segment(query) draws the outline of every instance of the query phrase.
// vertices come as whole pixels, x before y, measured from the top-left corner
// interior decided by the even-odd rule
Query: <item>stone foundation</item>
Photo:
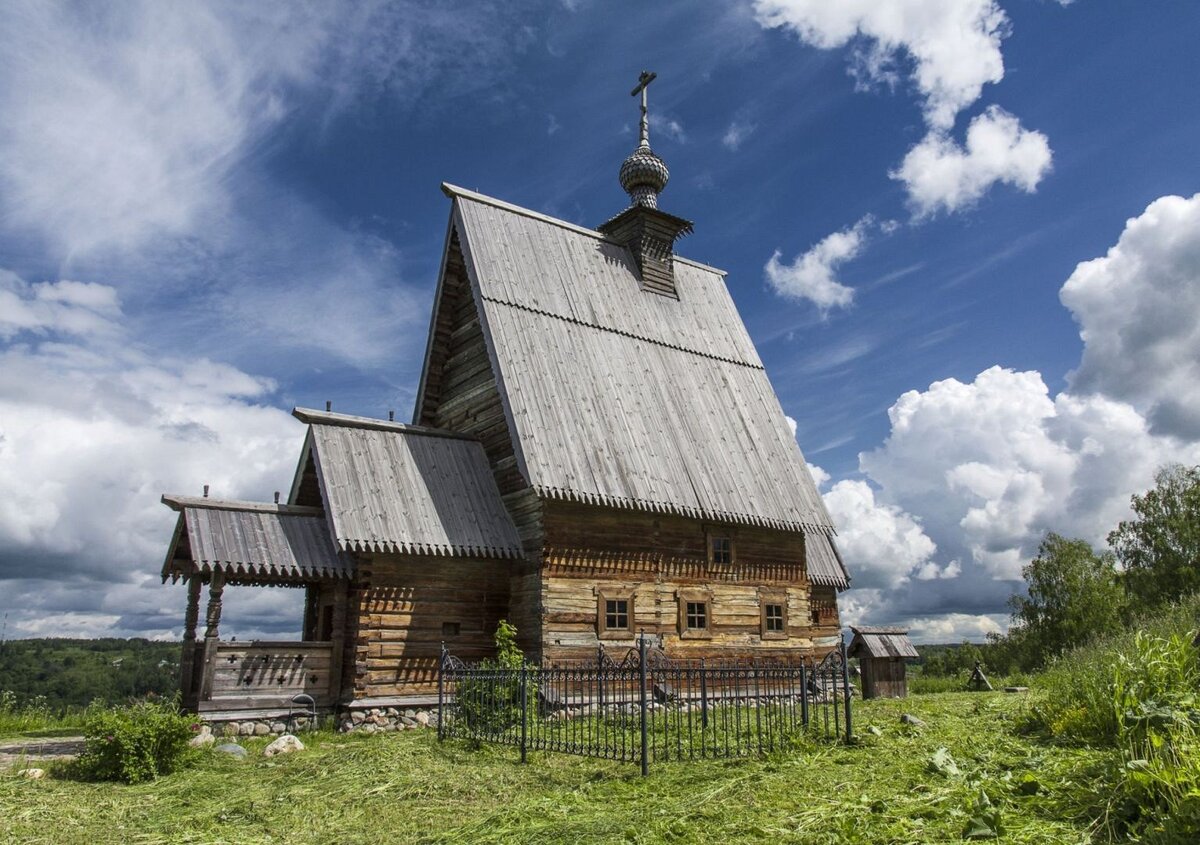
[[[238,721],[224,720],[218,721],[201,718],[202,722],[211,726],[213,734],[218,737],[251,736],[275,736],[307,730],[313,728],[312,719],[308,716],[296,716],[289,720],[285,718],[277,719],[259,719]]]
[[[425,728],[437,728],[437,709],[386,707],[346,711],[338,717],[338,729],[342,732],[363,732],[367,733],[392,732]]]

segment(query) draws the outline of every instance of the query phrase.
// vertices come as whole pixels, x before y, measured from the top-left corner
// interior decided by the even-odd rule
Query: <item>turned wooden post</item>
[[[224,573],[214,571],[209,582],[209,598],[206,613],[206,630],[205,634],[203,675],[198,700],[206,701],[211,699],[213,674],[214,674],[219,636],[219,625],[222,607],[222,598],[225,581]]]
[[[195,670],[196,632],[199,615],[199,598],[203,584],[198,576],[194,575],[187,580],[187,604],[185,615],[180,665],[180,687],[182,702],[185,707],[194,707],[195,679]]]

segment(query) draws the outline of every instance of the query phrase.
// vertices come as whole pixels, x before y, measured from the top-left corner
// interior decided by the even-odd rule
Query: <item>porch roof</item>
[[[162,572],[163,581],[221,572],[229,583],[258,584],[292,584],[353,575],[354,565],[349,556],[339,552],[331,539],[324,514],[318,508],[164,495],[161,501],[180,514]]]

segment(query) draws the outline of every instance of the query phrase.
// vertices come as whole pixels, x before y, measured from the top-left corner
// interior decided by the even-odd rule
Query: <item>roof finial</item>
[[[647,87],[656,77],[656,73],[642,70],[638,84],[631,92],[631,96],[641,95],[640,141],[636,150],[623,162],[619,175],[620,184],[630,196],[633,204],[657,209],[657,194],[663,190],[669,178],[669,172],[664,162],[652,152],[649,144],[648,121]]]
[[[647,90],[648,86],[656,77],[656,73],[643,70],[640,75],[638,84],[631,92],[631,96],[637,96],[640,92],[641,96],[640,141],[639,146],[649,148],[648,131],[648,111]]]

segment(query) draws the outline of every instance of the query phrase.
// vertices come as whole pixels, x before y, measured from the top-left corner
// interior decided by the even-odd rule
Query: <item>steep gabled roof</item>
[[[443,186],[454,199],[454,220],[521,472],[540,496],[827,534],[834,529],[759,358],[730,297],[721,271],[675,257],[677,299],[642,290],[629,251],[598,233],[457,188]]]
[[[294,499],[309,460],[313,462],[319,482],[321,496],[336,543],[341,550],[510,558],[524,554],[517,533],[503,504],[481,445],[477,441],[446,431],[305,409],[295,409],[292,414],[310,426],[292,495]]]
[[[220,572],[232,583],[292,583],[353,575],[353,561],[338,553],[330,538],[323,514],[319,509],[272,504],[164,495],[162,501],[180,514],[174,537],[165,560],[162,575],[164,581]]]

